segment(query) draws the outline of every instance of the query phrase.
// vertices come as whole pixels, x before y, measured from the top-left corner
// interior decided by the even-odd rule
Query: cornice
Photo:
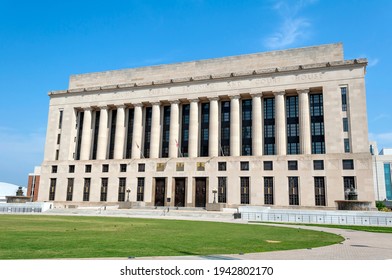
[[[254,76],[267,76],[273,74],[279,73],[298,72],[306,70],[312,70],[326,68],[338,68],[350,66],[350,65],[355,66],[366,67],[367,63],[367,59],[363,58],[348,60],[323,63],[311,64],[294,66],[262,69],[258,69],[228,73],[216,73],[208,75],[180,78],[176,78],[163,80],[159,80],[147,82],[141,82],[122,84],[102,86],[79,88],[65,90],[49,91],[48,96],[57,95],[96,92],[98,91],[121,90],[139,88],[146,88],[166,86],[171,86],[175,84],[193,83],[203,81],[217,80],[216,81],[227,79]]]

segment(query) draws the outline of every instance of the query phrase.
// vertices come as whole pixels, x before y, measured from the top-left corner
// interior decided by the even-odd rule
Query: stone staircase
[[[115,207],[85,207],[81,208],[54,208],[47,211],[43,214],[52,215],[98,216],[134,217],[137,218],[157,218],[174,219],[195,220],[228,221],[234,220],[234,214],[237,209],[226,209],[223,211],[207,211],[202,208],[192,208],[162,207],[127,209],[118,209]]]

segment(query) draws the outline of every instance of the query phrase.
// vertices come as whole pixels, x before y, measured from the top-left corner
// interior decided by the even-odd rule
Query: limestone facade
[[[355,188],[359,200],[373,201],[372,164],[368,140],[365,87],[364,77],[367,63],[366,59],[344,60],[341,43],[320,46],[158,66],[93,73],[71,76],[69,89],[49,92],[50,101],[44,161],[42,165],[38,201],[52,200],[61,205],[106,205],[129,200],[136,206],[155,206],[202,207],[215,200],[229,207],[241,205],[266,205],[275,207],[336,209],[335,201],[344,199],[348,187]]]

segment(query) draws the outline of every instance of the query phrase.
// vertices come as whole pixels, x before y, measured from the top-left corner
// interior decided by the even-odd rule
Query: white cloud
[[[369,58],[368,61],[368,67],[372,67],[377,65],[379,61],[379,59],[375,58]]]
[[[278,49],[290,46],[308,37],[310,32],[310,29],[312,25],[310,19],[299,15],[303,9],[307,6],[316,2],[315,0],[300,0],[293,3],[288,1],[277,1],[273,7],[272,6],[273,10],[277,11],[279,17],[281,21],[277,31],[265,38],[264,43],[265,46],[270,49]]]
[[[369,133],[369,140],[372,141],[376,141],[377,143],[378,149],[380,150],[383,148],[392,148],[392,132],[386,132],[384,133]]]
[[[380,114],[371,119],[371,122],[377,122],[384,119],[389,119],[391,116],[388,114],[382,114],[384,113]]]

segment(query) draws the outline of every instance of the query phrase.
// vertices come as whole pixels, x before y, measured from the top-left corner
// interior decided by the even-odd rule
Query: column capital
[[[234,96],[230,96],[228,97],[232,100],[233,99],[240,99],[240,95],[232,95]]]
[[[102,110],[107,110],[109,107],[106,105],[102,106],[98,106],[99,109]]]
[[[125,104],[116,104],[114,105],[117,109],[124,108],[127,106]]]
[[[208,97],[209,101],[218,101],[219,99],[219,97],[209,97],[209,99]]]
[[[275,91],[273,92],[274,96],[283,96],[287,93],[283,90],[281,91]]]
[[[296,90],[298,94],[308,94],[310,90],[308,89],[298,89]]]
[[[255,93],[257,92],[253,93],[250,94],[252,98],[258,97],[262,97],[263,93],[261,92]]]
[[[201,101],[197,98],[193,98],[195,99],[189,99],[188,98],[189,102],[193,103],[191,102],[197,102]]]
[[[92,111],[92,107],[82,107],[81,110],[84,111]]]
[[[133,103],[133,106],[136,107],[143,107],[143,104],[141,103]]]
[[[172,100],[168,102],[171,104],[180,104],[181,103],[180,100]]]
[[[152,106],[160,106],[161,104],[161,102],[159,101],[155,101],[157,102],[150,102]]]

